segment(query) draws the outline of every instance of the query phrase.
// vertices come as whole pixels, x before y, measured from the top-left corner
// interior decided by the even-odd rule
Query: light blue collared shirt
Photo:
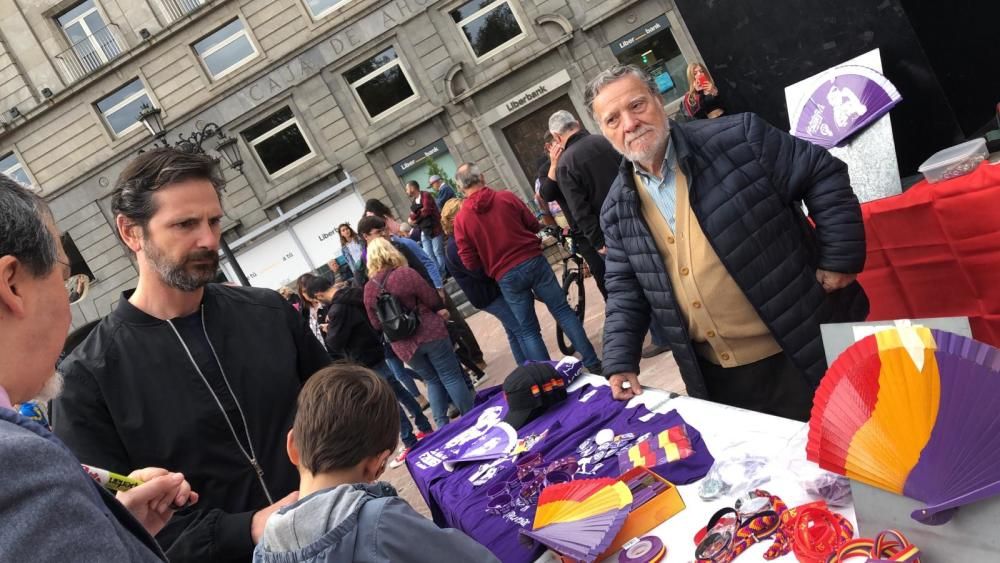
[[[672,144],[669,140],[661,170],[662,179],[647,173],[636,163],[635,168],[638,175],[642,178],[645,189],[652,198],[661,214],[667,221],[671,231],[675,231],[676,213],[676,157],[672,148]]]

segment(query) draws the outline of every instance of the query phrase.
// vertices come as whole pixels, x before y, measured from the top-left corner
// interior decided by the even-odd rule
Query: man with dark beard
[[[202,495],[198,506],[179,511],[156,537],[171,561],[248,561],[271,513],[294,501],[299,476],[284,454],[285,437],[293,422],[295,401],[302,382],[330,361],[327,353],[297,313],[275,291],[210,284],[216,275],[223,213],[219,192],[223,182],[211,157],[173,149],[158,149],[140,155],[124,169],[114,190],[111,205],[119,237],[134,254],[140,272],[136,290],[124,292],[116,308],[59,367],[65,376],[65,393],[53,404],[53,430],[83,462],[121,473],[142,466],[166,466],[183,473]]]

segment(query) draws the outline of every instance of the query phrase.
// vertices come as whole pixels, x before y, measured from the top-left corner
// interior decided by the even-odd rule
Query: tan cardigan
[[[634,174],[643,214],[658,250],[666,266],[675,298],[688,325],[688,330],[698,354],[710,362],[726,367],[734,367],[752,363],[781,352],[781,348],[717,255],[701,228],[689,204],[687,179],[677,166],[676,175],[676,238],[649,192],[641,175]]]

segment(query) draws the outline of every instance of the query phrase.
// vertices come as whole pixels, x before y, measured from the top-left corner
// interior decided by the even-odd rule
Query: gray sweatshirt
[[[438,528],[434,523],[420,515],[401,499],[389,484],[380,482],[372,485],[342,485],[316,492],[279,511],[270,518],[261,541],[253,552],[255,563],[411,562],[417,563],[474,562],[492,563],[499,561],[491,552],[458,530]]]
[[[42,426],[0,406],[0,561],[71,561],[75,563],[140,562],[158,563],[166,560],[154,540],[119,502],[84,473],[79,462],[62,442]]]

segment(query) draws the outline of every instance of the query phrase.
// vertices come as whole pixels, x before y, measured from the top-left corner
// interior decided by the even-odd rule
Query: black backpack
[[[397,297],[386,291],[384,285],[388,283],[388,279],[395,270],[391,270],[380,283],[375,277],[370,280],[377,284],[379,291],[376,300],[375,309],[376,315],[382,326],[382,331],[389,342],[404,340],[413,336],[417,331],[420,325],[420,318],[417,312],[406,309],[400,302]]]

